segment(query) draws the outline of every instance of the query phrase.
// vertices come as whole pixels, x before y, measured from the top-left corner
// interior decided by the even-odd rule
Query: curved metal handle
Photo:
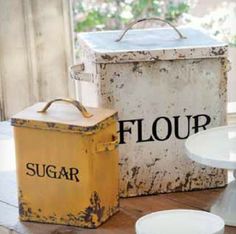
[[[48,102],[42,110],[36,111],[39,113],[45,113],[50,106],[55,102],[57,102],[61,101],[69,103],[74,105],[82,114],[85,118],[89,118],[93,116],[93,115],[89,113],[83,105],[78,101],[73,99],[63,98],[58,98],[53,100],[52,100]]]
[[[121,41],[123,37],[124,37],[128,30],[132,28],[135,24],[145,21],[150,20],[155,20],[163,22],[167,24],[175,30],[178,35],[179,35],[180,39],[185,39],[186,37],[182,35],[182,33],[171,23],[165,20],[158,17],[153,17],[149,18],[144,18],[136,20],[128,24],[128,26],[126,27],[124,31],[121,35],[116,41],[117,42]]]
[[[73,79],[77,79],[76,77],[77,75],[82,73],[83,71],[84,73],[85,67],[84,63],[78,63],[78,64],[70,66],[69,69],[70,73],[70,77]]]
[[[96,148],[96,152],[111,151],[115,149],[119,144],[117,136],[113,135],[112,136],[112,141],[104,143],[101,143],[97,144]]]

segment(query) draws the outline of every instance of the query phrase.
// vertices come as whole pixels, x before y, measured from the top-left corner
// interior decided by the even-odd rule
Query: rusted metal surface
[[[27,203],[27,199],[25,199],[21,190],[19,188],[19,198],[18,196],[19,204],[19,212],[21,221],[34,221],[42,223],[51,223],[69,225],[82,227],[89,228],[95,228],[97,227],[106,221],[106,217],[109,217],[115,214],[119,209],[119,203],[113,207],[106,207],[101,204],[101,200],[97,192],[93,192],[90,197],[89,201],[89,205],[83,211],[79,211],[76,213],[68,213],[63,216],[58,216],[56,212],[54,212],[49,215],[45,215],[43,209],[39,208],[35,210]]]
[[[90,127],[84,127],[73,125],[66,125],[58,123],[50,122],[41,122],[30,120],[25,120],[13,118],[12,117],[11,122],[12,126],[23,127],[27,127],[32,128],[30,127],[37,129],[52,130],[61,132],[65,132],[78,133],[85,135],[90,135],[95,133],[105,128],[111,124],[111,123],[115,123],[117,119],[117,116],[108,118],[107,118],[105,122],[97,124],[97,125]]]
[[[90,135],[95,133],[99,131],[116,122],[118,117],[116,111],[110,110],[105,110],[100,111],[99,116],[100,116],[102,112],[102,119],[93,118],[87,121],[84,121],[84,117],[81,118],[80,114],[75,112],[71,106],[66,109],[70,112],[67,117],[63,119],[60,115],[64,114],[57,111],[57,104],[53,109],[57,112],[50,117],[50,115],[42,114],[38,113],[44,106],[47,103],[38,103],[31,107],[30,107],[11,118],[11,125],[18,127],[23,127],[39,129],[56,131],[63,132],[77,133],[85,135]],[[98,114],[95,108],[88,108],[93,112],[95,111],[96,114]],[[57,121],[61,119],[63,121]],[[74,116],[71,115],[74,114]]]
[[[119,210],[119,177],[116,124],[117,115],[116,111],[112,110],[97,108],[86,108],[91,114],[89,118],[83,116],[74,106],[62,103],[57,103],[50,107],[50,109],[42,113],[37,112],[45,106],[45,103],[38,103],[16,115],[12,120],[14,131],[16,151],[17,172],[19,192],[19,207],[20,219],[23,221],[33,221],[47,223],[63,224],[91,228],[96,228],[104,222],[111,216]],[[86,109],[82,106],[81,110]]]
[[[184,141],[191,134],[209,128],[226,124],[227,72],[227,45],[217,41],[196,30],[180,28],[180,30],[187,39],[176,39],[174,33],[168,29],[160,30],[130,30],[121,42],[114,42],[120,32],[83,33],[80,37],[80,60],[84,65],[84,71],[77,74],[77,79],[80,83],[82,100],[83,104],[114,108],[119,111],[120,159],[121,176],[120,181],[120,193],[122,197],[181,191],[185,191],[225,186],[227,176],[224,170],[202,166],[188,159],[184,150]],[[83,75],[90,70],[93,78],[88,82],[83,81]]]
[[[79,39],[81,50],[80,54],[82,61],[89,60],[94,63],[100,63],[104,64],[113,63],[121,63],[134,62],[149,61],[168,60],[191,59],[226,57],[228,53],[228,47],[226,43],[221,43],[199,31],[191,28],[179,28],[179,31],[187,38],[176,38],[175,32],[170,29],[160,29],[130,30],[122,41],[116,43],[116,39],[120,36],[121,31],[112,31],[89,33],[81,33]],[[87,63],[84,69],[86,70]]]
[[[134,234],[135,232],[134,228],[136,220],[140,217],[148,213],[161,210],[172,209],[197,209],[209,211],[210,208],[224,189],[209,190],[183,193],[176,193],[153,196],[147,196],[138,198],[125,199],[121,199],[120,212],[111,219],[96,230],[91,230],[70,226],[46,224],[31,222],[19,222],[18,215],[18,207],[16,186],[15,171],[9,170],[4,172],[0,167],[0,233],[15,234],[112,234]],[[236,228],[226,227],[225,234],[236,234]],[[9,155],[2,155],[1,160],[8,160],[14,153],[12,148]],[[0,127],[0,135],[4,132],[5,128]],[[3,140],[3,149],[6,142]],[[9,132],[9,127],[7,126],[6,130]],[[4,170],[9,169],[7,166]]]

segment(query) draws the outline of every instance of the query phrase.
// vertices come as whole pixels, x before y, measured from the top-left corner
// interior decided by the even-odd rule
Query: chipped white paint
[[[157,29],[135,30],[130,30],[120,42],[115,41],[121,33],[120,31],[111,31],[88,33],[81,33],[79,37],[80,45],[84,51],[94,63],[118,63],[148,61],[164,60],[185,59],[207,58],[216,57],[225,57],[227,53],[227,44],[219,42],[198,30],[187,28],[180,28],[181,33],[187,38],[185,39],[178,38],[173,30],[169,29]]]
[[[224,186],[226,182],[226,171],[202,166],[193,162],[186,157],[183,146],[185,139],[177,139],[187,137],[189,132],[191,134],[204,128],[197,129],[197,120],[199,125],[204,124],[209,115],[210,123],[206,124],[206,128],[222,125],[226,123],[226,88],[227,46],[209,37],[198,31],[188,28],[180,28],[181,31],[188,39],[176,39],[174,32],[169,29],[161,29],[135,30],[129,31],[121,42],[113,42],[120,35],[120,31],[91,33],[82,33],[79,38],[80,48],[80,63],[84,64],[83,71],[78,71],[75,76],[81,88],[78,92],[81,96],[83,104],[91,106],[99,106],[116,108],[119,112],[120,128],[125,144],[120,144],[120,161],[121,175],[120,179],[121,197],[132,196],[218,187]],[[172,131],[168,134],[168,128]]]

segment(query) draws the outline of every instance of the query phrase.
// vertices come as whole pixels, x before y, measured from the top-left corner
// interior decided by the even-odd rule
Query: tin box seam
[[[57,131],[61,132],[78,133],[76,134],[90,135],[94,134],[102,129],[106,128],[108,126],[117,120],[117,113],[105,119],[99,123],[93,126],[88,127],[84,127],[72,125],[68,125],[59,123],[49,122],[43,122],[32,120],[28,120],[13,118],[11,120],[11,125],[15,127],[24,127],[36,129],[47,130]]]
[[[165,49],[156,51],[156,50],[133,51],[128,51],[124,53],[120,53],[114,52],[105,53],[93,51],[93,58],[91,58],[95,64],[99,64],[104,63],[104,64],[113,63],[124,63],[141,62],[145,62],[149,61],[151,62],[171,60],[197,59],[210,58],[228,58],[228,44],[223,46],[209,47],[200,47],[176,49]],[[202,50],[197,53],[194,51],[197,49]]]

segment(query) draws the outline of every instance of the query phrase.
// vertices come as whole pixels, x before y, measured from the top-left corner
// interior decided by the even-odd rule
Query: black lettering
[[[39,164],[35,164],[36,166],[36,173],[38,177],[44,177],[45,175],[45,169],[46,165],[44,163],[41,168],[42,168],[42,169],[41,173],[42,172],[40,175],[40,165]]]
[[[147,139],[143,139],[143,137],[142,130],[143,132],[142,125],[142,121],[145,119],[137,119],[137,135],[138,133],[137,137],[137,141],[136,141],[137,143],[142,142],[147,142],[154,141],[153,137],[151,136]]]
[[[174,128],[175,133],[175,137],[178,139],[187,139],[190,134],[190,122],[192,115],[186,115],[187,119],[187,133],[186,135],[181,137],[179,133],[180,130],[178,129],[180,129],[179,124],[179,120],[180,116],[173,116],[174,120],[174,124],[175,130]]]
[[[79,181],[78,175],[79,171],[77,168],[70,168],[70,180],[74,180],[73,177],[74,177],[76,182],[80,182]]]
[[[26,172],[27,175],[32,176],[44,177],[46,176],[50,178],[59,179],[64,179],[79,182],[79,169],[75,168],[68,168],[68,171],[65,166],[64,168],[63,166],[59,168],[59,171],[55,165],[51,165],[41,164],[43,165],[32,163],[27,163],[26,166],[27,171]]]
[[[119,123],[119,129],[118,133],[120,133],[120,140],[119,144],[126,144],[124,137],[124,133],[127,132],[131,134],[132,132],[131,128],[125,128],[124,125],[125,122],[129,122],[133,124],[136,122],[134,121],[138,121],[134,119],[132,120],[120,120]]]
[[[203,114],[198,114],[200,115],[193,116],[194,120],[194,126],[193,128],[195,133],[199,132],[199,129],[202,128],[204,129],[202,130],[206,130],[206,126],[211,122],[211,120],[210,116]],[[200,122],[200,118],[203,117],[205,118],[205,124],[204,122],[201,126],[199,122]]]
[[[26,167],[28,170],[29,171],[25,173],[30,176],[34,176],[35,174],[34,163],[28,163],[27,162]]]
[[[69,180],[68,173],[65,167],[61,167],[60,174],[59,173],[58,179],[61,179],[61,177],[65,177],[68,181],[68,178]]]
[[[56,166],[52,165],[48,165],[46,169],[46,173],[48,177],[52,178],[56,178]]]
[[[171,135],[172,131],[172,127],[171,122],[169,119],[169,118],[162,116],[163,117],[159,117],[153,122],[152,131],[154,138],[159,141],[164,141],[168,139]],[[157,124],[160,119],[161,121],[161,119],[165,120],[167,124],[167,133],[165,137],[164,138],[160,138],[157,133]]]

